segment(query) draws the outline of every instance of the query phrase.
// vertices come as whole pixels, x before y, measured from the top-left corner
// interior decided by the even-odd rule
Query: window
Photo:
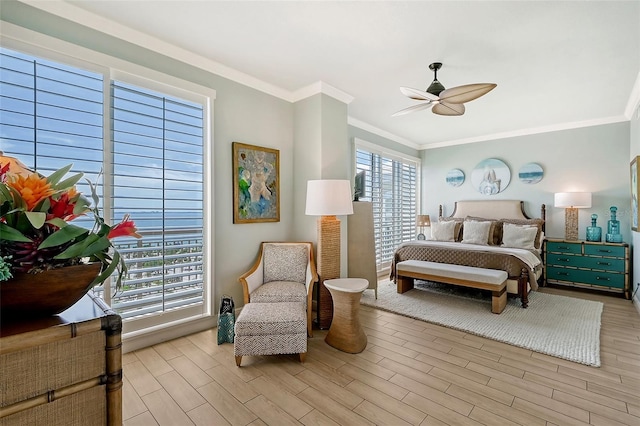
[[[404,157],[396,153],[384,152],[373,145],[356,140],[356,172],[365,171],[365,188],[364,195],[360,199],[364,201],[369,201],[373,203],[374,229],[377,267],[379,271],[388,267],[393,259],[394,252],[399,244],[415,239],[417,206],[419,159]]]
[[[131,214],[143,239],[114,239],[130,271],[119,293],[109,285],[94,288],[129,323],[143,325],[129,327],[130,330],[208,314],[210,310],[205,275],[206,248],[205,169],[208,139],[208,97],[117,71],[99,73],[0,48],[0,150],[8,155],[17,157],[28,166],[46,174],[73,162],[73,172],[84,172],[86,177],[97,185],[104,217],[117,224],[125,214]],[[91,192],[85,183],[77,188],[87,195]],[[82,226],[82,218],[73,222]]]

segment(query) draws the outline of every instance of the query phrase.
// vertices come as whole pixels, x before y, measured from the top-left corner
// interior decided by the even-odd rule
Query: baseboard
[[[632,300],[633,304],[636,309],[639,315],[640,313],[640,295],[637,291],[633,299]]]
[[[132,333],[123,335],[122,350],[123,354],[184,336],[213,328],[217,326],[217,315],[203,318],[158,329],[153,330],[146,333],[134,334]]]

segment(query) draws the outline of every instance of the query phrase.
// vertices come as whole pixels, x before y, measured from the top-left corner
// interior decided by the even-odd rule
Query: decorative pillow
[[[464,218],[442,217],[441,215],[439,218],[440,223],[441,222],[454,222],[456,225],[454,231],[454,241],[459,242],[461,241],[462,237],[462,230]]]
[[[465,220],[463,228],[463,236],[462,243],[484,245],[488,245],[489,234],[491,227],[492,223],[489,221],[469,221]]]
[[[509,223],[517,225],[533,225],[537,227],[538,231],[536,237],[534,241],[534,245],[536,249],[540,249],[542,240],[541,236],[543,231],[542,230],[544,223],[544,219],[501,219],[499,220],[505,224]]]
[[[456,222],[452,221],[440,221],[436,222],[431,222],[431,240],[440,241],[447,241],[451,242],[455,241],[454,237],[454,233],[456,225]]]
[[[293,244],[273,244],[269,243],[264,245],[263,252],[263,261],[264,283],[275,281],[292,281],[305,284],[308,259],[307,245]]]
[[[503,224],[502,247],[520,248],[524,249],[535,250],[535,240],[538,230],[535,225],[518,225],[507,223]]]
[[[491,226],[489,231],[488,244],[491,245],[500,245],[500,240],[502,229],[502,223],[495,220],[478,217],[466,216],[465,221],[487,222],[491,222]]]

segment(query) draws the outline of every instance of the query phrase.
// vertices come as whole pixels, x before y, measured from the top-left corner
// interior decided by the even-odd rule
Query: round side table
[[[368,280],[360,278],[342,278],[327,280],[323,283],[330,292],[333,300],[333,319],[328,333],[325,339],[326,343],[335,348],[348,353],[359,353],[364,350],[367,344],[367,337],[363,330],[359,320],[359,303],[363,291],[368,288]]]

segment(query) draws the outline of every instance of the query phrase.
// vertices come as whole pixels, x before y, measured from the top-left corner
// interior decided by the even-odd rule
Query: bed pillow
[[[532,225],[537,227],[537,232],[536,237],[534,241],[534,245],[537,250],[541,248],[542,237],[544,221],[543,219],[501,219],[499,220],[505,224],[509,223],[517,225]]]
[[[489,245],[500,245],[500,240],[502,229],[502,223],[498,221],[490,219],[478,217],[468,216],[465,219],[465,221],[490,222],[491,226],[489,232],[488,241],[487,241]]]
[[[453,222],[457,225],[455,225],[454,234],[454,241],[459,242],[462,240],[462,229],[464,218],[444,217],[440,216],[439,219],[440,222]]]
[[[490,232],[492,223],[489,221],[469,221],[465,220],[463,227],[463,236],[462,243],[484,245],[488,245],[489,233]]]
[[[535,249],[535,241],[538,230],[535,225],[517,225],[509,223],[505,223],[503,226],[502,247],[519,248],[533,250]]]
[[[447,241],[451,242],[455,241],[454,237],[454,233],[456,226],[456,222],[452,221],[440,221],[436,222],[431,222],[431,240],[440,241]]]

